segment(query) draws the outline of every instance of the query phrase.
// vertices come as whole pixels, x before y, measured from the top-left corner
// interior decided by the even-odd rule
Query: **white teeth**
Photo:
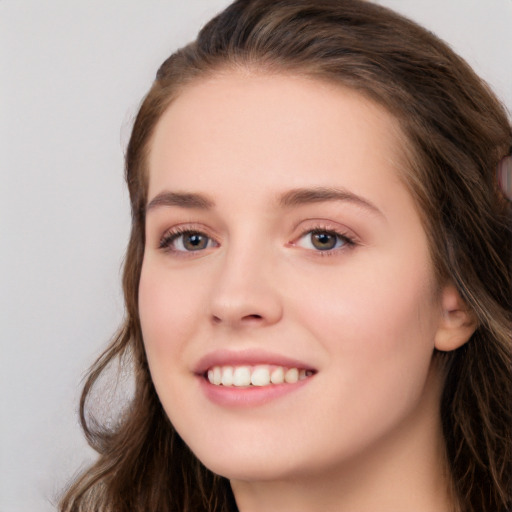
[[[294,383],[298,382],[299,378],[299,372],[297,368],[291,368],[286,371],[286,372],[284,376],[284,379],[286,383]]]
[[[221,384],[225,386],[229,386],[233,385],[233,368],[229,366],[222,368],[222,373]]]
[[[218,385],[220,385],[222,381],[222,375],[221,368],[219,367],[214,367],[213,370],[213,384]]]
[[[271,380],[269,368],[264,366],[259,366],[254,368],[252,374],[250,378],[251,384],[255,386],[265,386],[269,385]]]
[[[238,387],[249,386],[251,383],[251,372],[250,367],[246,366],[241,367],[236,367],[233,374],[233,385]]]
[[[277,367],[272,371],[271,376],[271,382],[274,384],[280,384],[284,382],[284,369],[281,367]]]
[[[255,366],[214,366],[207,371],[207,377],[209,382],[215,385],[242,387],[254,386],[259,387],[267,386],[273,384],[284,384],[282,383],[294,384],[311,376],[314,372],[309,370],[294,368],[288,368],[270,365],[259,365]]]

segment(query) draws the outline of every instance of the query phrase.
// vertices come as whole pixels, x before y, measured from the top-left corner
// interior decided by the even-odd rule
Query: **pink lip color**
[[[307,364],[298,360],[277,354],[274,354],[259,350],[243,350],[239,351],[225,350],[219,350],[206,355],[200,359],[194,369],[201,389],[209,400],[216,404],[226,407],[252,407],[266,404],[285,395],[300,390],[303,386],[307,385],[313,376],[295,383],[274,384],[261,387],[254,386],[242,387],[214,385],[210,383],[206,377],[207,370],[215,366],[233,366],[246,365],[253,366],[262,364],[309,370],[316,372],[314,368]]]
[[[205,374],[208,369],[214,366],[229,366],[246,365],[253,366],[261,364],[266,365],[281,366],[289,368],[295,368],[309,370],[316,370],[307,364],[296,359],[259,350],[244,350],[240,351],[220,350],[208,354],[201,358],[195,366],[193,372],[199,375]]]
[[[308,384],[313,377],[309,377],[296,383],[288,384],[289,383],[277,384],[260,387],[255,386],[243,387],[213,385],[207,379],[202,376],[198,376],[200,383],[200,387],[208,399],[218,405],[226,407],[252,407],[266,404],[285,395],[296,391]]]

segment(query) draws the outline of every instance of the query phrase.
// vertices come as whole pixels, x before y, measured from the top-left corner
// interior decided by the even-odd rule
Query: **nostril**
[[[232,321],[228,318],[224,320],[222,316],[212,315],[212,322],[215,324],[221,324],[225,322],[229,324],[236,323],[240,322],[241,324],[254,322],[258,323],[264,319],[264,316],[259,314],[251,314],[247,315],[238,316],[238,320]]]
[[[247,315],[242,318],[244,320],[261,320],[263,317],[261,315],[257,314],[250,314],[252,315]]]

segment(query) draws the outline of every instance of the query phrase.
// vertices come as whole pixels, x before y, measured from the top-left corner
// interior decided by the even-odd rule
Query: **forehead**
[[[238,180],[241,190],[249,177],[253,178],[250,186],[276,188],[306,186],[332,186],[333,177],[343,181],[341,185],[367,192],[378,188],[388,180],[397,181],[402,161],[403,137],[397,120],[382,107],[361,94],[345,87],[302,76],[268,74],[245,71],[227,71],[187,86],[171,104],[158,123],[151,142],[148,161],[149,175],[149,198],[163,187],[173,189],[191,186],[218,186]]]

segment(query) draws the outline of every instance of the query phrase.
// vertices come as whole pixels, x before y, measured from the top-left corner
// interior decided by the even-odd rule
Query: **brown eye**
[[[182,232],[171,232],[164,236],[160,242],[160,248],[166,250],[173,252],[195,252],[204,250],[212,247],[216,247],[217,243],[211,238],[202,232],[196,231],[184,231]]]
[[[318,232],[316,233],[314,232],[310,234],[311,239],[311,243],[313,247],[319,250],[330,250],[335,248],[338,241],[338,236],[332,233],[326,232]]]
[[[182,235],[182,243],[185,250],[190,251],[195,251],[207,248],[208,246],[209,238],[201,233],[187,233]]]
[[[339,249],[349,245],[353,245],[352,240],[346,236],[333,231],[323,230],[316,229],[318,230],[312,230],[305,233],[300,237],[296,244],[297,245],[306,249],[317,251],[329,251]]]

